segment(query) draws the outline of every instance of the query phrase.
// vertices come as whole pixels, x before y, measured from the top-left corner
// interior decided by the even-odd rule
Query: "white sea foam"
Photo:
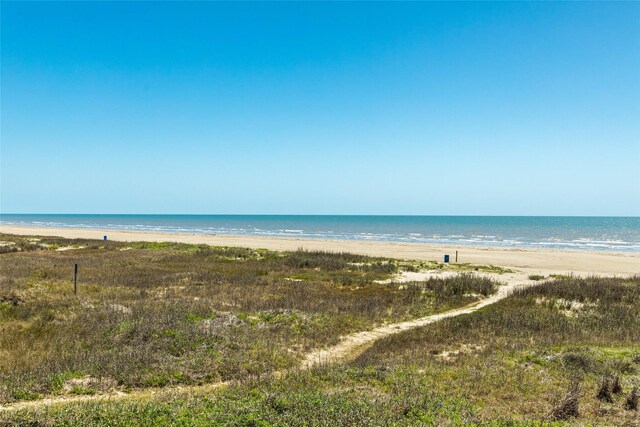
[[[566,219],[556,224],[541,226],[535,220],[526,225],[526,219],[516,219],[524,225],[513,225],[513,219],[506,225],[498,219],[483,220],[480,225],[465,228],[465,224],[455,218],[443,225],[442,221],[429,225],[428,218],[421,225],[420,220],[408,225],[404,219],[395,224],[387,219],[376,225],[374,217],[360,223],[355,219],[340,219],[327,222],[313,219],[295,218],[291,225],[301,225],[307,221],[304,227],[285,227],[286,222],[277,217],[273,222],[252,218],[251,223],[242,224],[236,217],[231,221],[223,221],[214,217],[196,221],[188,217],[182,218],[175,216],[154,216],[147,222],[138,215],[133,222],[127,215],[105,221],[104,216],[40,216],[0,215],[0,224],[71,228],[171,232],[230,235],[234,234],[284,237],[293,235],[303,238],[322,238],[348,240],[379,241],[458,245],[479,245],[509,247],[566,248],[588,250],[640,251],[640,221],[635,219],[613,228],[609,219],[599,225],[598,220],[594,219],[596,225],[580,226],[580,220]],[[340,221],[352,221],[349,226],[341,225]],[[371,231],[374,226],[380,231]]]

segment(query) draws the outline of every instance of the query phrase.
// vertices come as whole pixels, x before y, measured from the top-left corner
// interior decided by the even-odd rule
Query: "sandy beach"
[[[26,235],[56,236],[68,238],[102,239],[105,234],[110,240],[121,241],[143,241],[160,242],[165,241],[195,244],[205,244],[217,246],[232,246],[278,250],[295,250],[301,248],[309,250],[321,250],[337,252],[349,252],[373,256],[403,259],[434,260],[442,260],[444,254],[449,254],[454,260],[456,249],[458,253],[458,262],[506,267],[532,274],[565,274],[572,273],[578,275],[627,275],[640,274],[640,253],[543,249],[434,245],[411,243],[318,239],[309,239],[239,235],[213,235],[109,230],[91,229],[13,226],[1,225],[0,232],[12,234]]]

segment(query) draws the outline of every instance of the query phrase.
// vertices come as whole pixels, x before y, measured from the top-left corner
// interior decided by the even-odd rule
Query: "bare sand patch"
[[[598,305],[598,302],[588,301],[584,302],[559,298],[555,299],[552,299],[541,297],[536,299],[536,304],[543,305],[549,305],[567,317],[577,317],[590,311]]]

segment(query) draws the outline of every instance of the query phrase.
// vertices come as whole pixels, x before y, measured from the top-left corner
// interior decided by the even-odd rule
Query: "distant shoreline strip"
[[[318,239],[371,242],[410,243],[451,246],[494,247],[507,249],[511,248],[538,249],[564,249],[586,251],[603,251],[640,253],[640,242],[629,242],[619,239],[605,240],[580,238],[568,241],[557,238],[550,238],[546,240],[532,241],[515,238],[498,238],[493,235],[468,235],[426,236],[420,233],[372,233],[368,232],[334,233],[330,231],[318,231],[312,232],[301,229],[285,229],[269,230],[256,228],[190,227],[135,224],[100,224],[66,223],[43,221],[6,221],[2,220],[0,225],[9,227],[54,228],[123,231],[155,233],[178,233],[204,235],[245,236],[285,238]]]

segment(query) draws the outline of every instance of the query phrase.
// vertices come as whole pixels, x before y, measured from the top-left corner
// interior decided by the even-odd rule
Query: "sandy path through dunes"
[[[510,292],[519,287],[534,285],[535,282],[528,280],[523,273],[515,273],[504,275],[486,273],[482,275],[507,284],[501,286],[497,292],[489,297],[468,306],[413,320],[385,325],[368,331],[357,332],[343,337],[337,345],[328,348],[314,350],[305,357],[298,369],[308,369],[317,366],[344,362],[354,358],[376,341],[382,338],[411,329],[428,325],[444,319],[472,313],[482,308],[495,303],[509,296]],[[195,395],[213,392],[230,384],[230,381],[196,386],[180,386],[141,390],[130,393],[115,392],[96,395],[54,397],[0,406],[0,412],[30,409],[68,403],[114,401],[129,399],[148,400],[164,396],[184,394]],[[400,275],[396,278],[397,282],[417,280],[424,280],[430,277],[443,275],[441,273],[423,272]],[[283,375],[284,372],[276,372],[270,375],[277,376]]]
[[[386,242],[343,241],[338,240],[279,238],[248,236],[223,236],[168,233],[155,233],[105,230],[34,227],[0,226],[0,232],[23,235],[57,236],[71,238],[100,239],[105,233],[111,240],[124,241],[144,241],[159,242],[164,241],[222,246],[237,246],[278,250],[295,250],[299,248],[340,252],[349,252],[373,256],[403,259],[440,260],[443,253],[455,254],[455,250],[460,250],[460,262],[487,264],[514,269],[513,273],[502,274],[478,273],[505,284],[493,295],[469,306],[413,320],[384,325],[368,331],[357,332],[344,337],[334,346],[313,351],[303,358],[300,368],[311,368],[318,365],[344,362],[354,358],[379,339],[411,329],[424,326],[449,318],[472,313],[506,298],[515,288],[536,285],[527,276],[531,274],[547,275],[572,273],[583,276],[591,274],[607,276],[624,276],[640,274],[640,253],[596,252],[509,248],[463,247]],[[180,386],[140,390],[129,393],[116,392],[97,395],[51,397],[39,400],[0,406],[0,411],[35,408],[72,402],[109,401],[129,399],[148,400],[164,396],[205,394],[227,386],[229,382],[222,382],[197,386]],[[453,272],[405,272],[392,281],[399,282],[424,280],[434,276],[445,277]],[[283,372],[274,372],[273,376],[283,375]]]
[[[200,395],[214,392],[231,384],[230,382],[219,382],[215,383],[192,386],[174,386],[159,388],[149,388],[126,393],[119,391],[94,395],[63,396],[57,397],[50,397],[42,399],[30,401],[23,401],[8,405],[0,406],[0,413],[4,412],[13,411],[35,409],[57,405],[64,404],[88,402],[114,402],[124,400],[134,399],[140,401],[154,400],[159,398],[184,394],[195,395]]]
[[[536,282],[529,280],[525,274],[512,273],[508,275],[490,274],[478,274],[493,279],[499,282],[508,282],[501,286],[497,292],[489,297],[468,306],[408,321],[385,325],[372,330],[354,333],[345,337],[336,345],[330,348],[317,350],[309,354],[305,359],[302,366],[307,368],[319,365],[336,363],[354,359],[376,341],[391,335],[415,328],[421,327],[449,318],[472,313],[497,302],[509,296],[514,289],[529,286],[533,286]],[[396,282],[420,280],[425,280],[429,277],[442,276],[442,274],[432,274],[428,272],[401,275]]]

